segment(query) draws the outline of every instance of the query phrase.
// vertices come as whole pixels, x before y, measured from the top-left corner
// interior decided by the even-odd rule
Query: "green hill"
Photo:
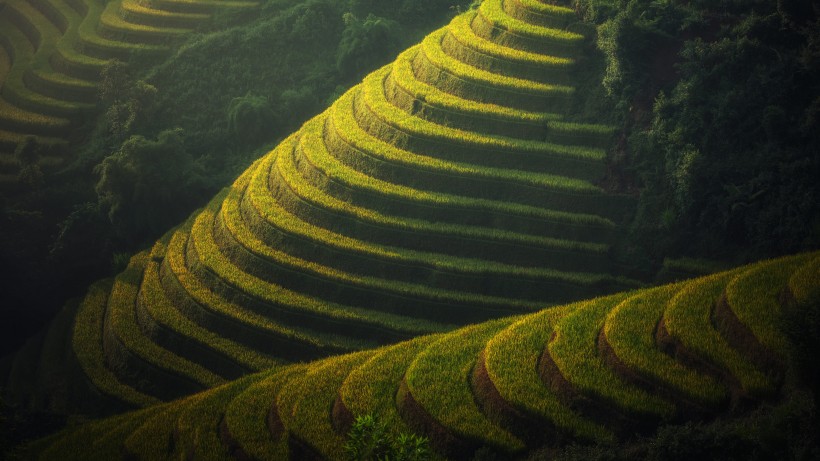
[[[280,366],[180,400],[73,427],[31,446],[32,459],[298,459],[344,459],[344,442],[355,416],[371,413],[395,432],[410,430],[428,437],[437,454],[456,459],[469,459],[477,449],[490,447],[504,460],[539,447],[559,447],[571,442],[608,444],[633,440],[635,434],[651,434],[661,425],[716,419],[726,421],[747,415],[764,402],[787,400],[797,389],[794,349],[780,327],[787,318],[811,318],[820,288],[820,252],[767,261],[676,284],[621,293],[521,315],[494,320],[445,333],[423,336],[391,346],[299,364]]]
[[[635,203],[631,198],[607,193],[593,182],[603,175],[612,128],[590,122],[572,122],[574,63],[585,56],[585,35],[570,30],[585,30],[567,9],[493,0],[465,13],[369,76],[249,168],[233,185],[148,251],[135,256],[124,273],[94,286],[77,309],[71,345],[93,392],[127,405],[140,406],[189,394],[271,366],[359,350],[511,314],[531,312],[550,305],[640,285],[621,275],[610,254]],[[12,375],[6,390],[10,395],[31,394],[30,385]],[[65,403],[96,408],[88,399],[67,398]],[[84,379],[75,391],[86,395]]]

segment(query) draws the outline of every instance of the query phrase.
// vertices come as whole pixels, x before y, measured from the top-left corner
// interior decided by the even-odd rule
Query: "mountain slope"
[[[639,285],[619,275],[608,253],[631,209],[631,198],[608,194],[593,183],[603,174],[611,128],[596,124],[566,122],[573,95],[573,65],[584,56],[584,35],[569,30],[579,28],[570,9],[488,0],[401,54],[395,62],[375,72],[249,168],[228,190],[148,252],[135,256],[126,271],[113,280],[107,296],[92,290],[79,309],[74,329],[73,348],[86,375],[100,393],[133,406],[177,397],[274,365],[363,349],[506,315],[531,312],[544,306]],[[12,394],[22,384],[11,383]]]
[[[41,459],[84,459],[92,453],[101,459],[176,459],[180,456],[199,459],[344,459],[343,443],[354,417],[371,412],[396,432],[410,430],[429,437],[437,453],[456,459],[469,459],[479,447],[490,447],[506,458],[542,446],[558,447],[570,441],[610,443],[632,439],[636,433],[650,433],[663,424],[742,416],[762,402],[779,400],[796,390],[789,343],[778,328],[785,314],[808,308],[820,291],[820,252],[776,259],[677,284],[623,293],[470,326],[449,333],[424,336],[389,347],[272,369],[186,399],[82,425],[35,444]]]

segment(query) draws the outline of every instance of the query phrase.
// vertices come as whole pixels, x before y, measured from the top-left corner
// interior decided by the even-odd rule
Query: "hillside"
[[[794,367],[797,349],[780,327],[813,318],[816,326],[820,280],[820,252],[766,261],[684,282],[597,298],[523,315],[494,320],[442,334],[423,336],[392,346],[300,364],[278,367],[188,398],[81,425],[32,445],[39,459],[257,459],[344,459],[344,442],[355,416],[371,413],[396,433],[410,430],[428,437],[435,452],[453,459],[470,459],[476,449],[489,447],[503,460],[539,447],[560,447],[572,441],[612,447],[615,441],[628,442],[637,434],[651,434],[661,425],[716,419],[726,421],[747,415],[764,402],[788,401],[798,390],[801,367]],[[770,427],[756,456],[765,459],[779,433]],[[723,447],[730,456],[742,456],[747,447],[737,443]],[[667,447],[680,453],[698,453],[698,447],[676,447]],[[811,353],[804,349],[803,367],[810,368]],[[812,327],[791,329],[793,340]],[[692,435],[682,425],[677,430]]]
[[[81,374],[65,381],[86,396],[84,374],[95,392],[124,406],[142,406],[216,386],[241,375],[275,365],[364,349],[580,298],[635,287],[639,283],[622,276],[610,253],[633,204],[631,198],[607,193],[593,182],[603,175],[612,127],[567,121],[567,110],[573,105],[573,63],[584,56],[585,30],[570,9],[529,2],[492,1],[461,15],[368,77],[248,169],[231,187],[152,248],[133,257],[127,269],[114,279],[96,283],[77,307],[72,333],[67,319],[52,326],[58,355],[69,337]],[[12,366],[6,394],[22,399],[33,394],[51,407],[99,411],[94,400],[67,392],[68,398],[51,399],[53,391],[31,392],[32,379],[48,390],[50,379],[38,377],[25,350]],[[28,352],[48,358],[49,350]]]
[[[91,121],[97,110],[99,85],[109,60],[148,63],[171,53],[171,45],[199,27],[207,24],[214,12],[227,9],[254,9],[259,3],[251,1],[168,1],[141,2],[133,0],[118,0],[107,2],[96,0],[14,0],[4,2],[0,11],[0,79],[2,86],[0,97],[0,189],[4,195],[13,193],[23,182],[37,180],[31,176],[36,171],[57,169],[71,161],[66,144]],[[30,137],[39,145],[39,155],[34,158],[15,156],[16,148]],[[27,167],[30,171],[20,176]]]

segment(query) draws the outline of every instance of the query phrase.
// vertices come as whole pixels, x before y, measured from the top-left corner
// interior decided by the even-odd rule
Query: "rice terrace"
[[[0,451],[8,460],[689,460],[820,460],[817,357],[820,335],[820,3],[807,1],[452,0],[0,0],[0,179],[3,346],[0,365]]]

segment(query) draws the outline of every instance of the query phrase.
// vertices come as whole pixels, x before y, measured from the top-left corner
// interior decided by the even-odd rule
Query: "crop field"
[[[428,437],[435,452],[450,459],[470,459],[479,447],[490,447],[506,458],[540,446],[560,447],[574,440],[609,443],[647,433],[662,424],[696,421],[731,414],[738,416],[775,397],[759,393],[761,386],[781,395],[792,391],[793,382],[755,365],[757,349],[730,346],[732,336],[748,328],[765,352],[774,353],[770,346],[788,345],[788,339],[774,331],[756,332],[754,324],[761,315],[778,322],[787,309],[800,308],[798,293],[818,293],[820,252],[769,260],[707,277],[582,301],[525,315],[502,318],[377,349],[300,364],[278,366],[186,399],[88,423],[31,446],[33,459],[81,459],[93,447],[96,459],[118,459],[124,453],[140,459],[174,459],[180,454],[198,453],[198,459],[220,460],[235,459],[344,459],[343,445],[354,417],[372,413],[393,432],[410,431]],[[713,316],[723,298],[730,299],[728,315],[736,321],[733,327],[720,329],[696,322],[677,322],[682,304],[705,307],[705,317]],[[753,294],[756,300],[740,311],[730,300]],[[788,346],[783,356],[777,355],[781,369],[788,367]],[[743,376],[752,373],[761,376],[756,388]]]
[[[78,389],[85,378],[87,391],[126,407],[140,407],[217,386],[246,374],[292,363],[379,347],[420,336],[447,332],[470,323],[535,312],[544,307],[641,286],[640,282],[621,274],[611,254],[633,209],[634,198],[607,192],[596,184],[606,169],[606,151],[614,130],[593,120],[580,121],[565,112],[565,101],[576,93],[571,77],[575,60],[583,57],[582,35],[554,27],[573,20],[565,9],[524,1],[503,9],[499,0],[487,0],[480,9],[463,13],[388,64],[374,72],[256,162],[205,207],[138,256],[113,281],[95,285],[80,305],[71,342],[78,361]],[[2,31],[11,63],[3,95],[52,99],[54,94],[82,95],[97,82],[87,78],[104,57],[159,52],[208,17],[213,8],[250,8],[251,3],[117,0],[103,4],[93,0],[14,0],[7,5],[13,16],[0,18],[17,26]],[[33,103],[3,116],[32,120],[11,126],[57,137],[72,125],[60,125],[57,109],[39,115]],[[479,16],[525,41],[481,35]],[[474,407],[464,433],[475,439],[488,427]],[[521,438],[500,431],[494,444],[513,450],[523,447]],[[55,85],[50,97],[25,86],[36,80],[39,88]],[[41,76],[14,85],[14,72]],[[80,98],[55,101],[60,106],[89,104]],[[562,423],[597,431],[567,416]],[[411,378],[402,385],[412,394],[416,388]],[[605,309],[589,321],[602,323]],[[23,56],[33,67],[19,67]],[[414,404],[430,405],[419,395]]]
[[[10,157],[16,147],[28,137],[34,137],[39,144],[48,145],[64,144],[71,136],[97,109],[97,89],[103,68],[112,58],[127,62],[133,59],[150,59],[165,55],[181,38],[208,22],[213,13],[221,9],[255,8],[259,3],[247,1],[188,1],[181,7],[175,2],[142,2],[134,0],[16,0],[4,3],[0,16],[0,45],[4,55],[0,85],[0,157]],[[4,161],[2,175],[5,180],[0,185],[5,193],[12,193],[19,187],[15,179],[20,165]],[[59,157],[40,162],[43,168],[55,169],[70,159]],[[188,7],[195,12],[177,11]]]

